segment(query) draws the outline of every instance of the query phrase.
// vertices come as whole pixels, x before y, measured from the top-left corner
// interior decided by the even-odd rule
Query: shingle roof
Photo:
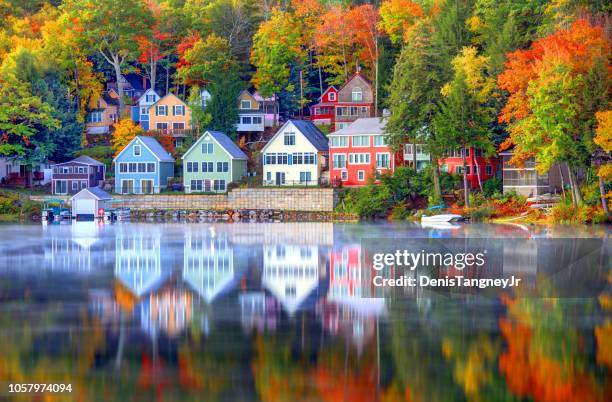
[[[155,154],[160,161],[161,162],[174,162],[174,158],[167,152],[155,138],[146,136],[136,136],[143,144],[149,148],[151,152]]]
[[[296,128],[320,151],[328,151],[329,147],[328,140],[325,136],[312,122],[308,121],[300,120],[295,120],[291,119],[287,121],[293,123]]]
[[[338,135],[359,135],[363,134],[378,135],[384,135],[384,128],[388,120],[384,118],[375,117],[373,118],[360,118],[356,120],[348,126],[344,128],[334,132],[330,134],[331,136]]]
[[[103,100],[109,105],[113,105],[118,106],[119,102],[118,99],[112,98],[108,93],[104,93],[102,96]]]
[[[98,187],[89,187],[86,189],[90,192],[100,200],[108,199],[112,198],[110,194]]]
[[[90,165],[100,166],[104,166],[104,164],[100,162],[89,156],[83,155],[80,156],[72,160],[71,162],[77,162]]]
[[[225,134],[219,131],[207,131],[207,133],[211,135],[231,156],[232,158],[237,159],[248,159],[247,155]]]

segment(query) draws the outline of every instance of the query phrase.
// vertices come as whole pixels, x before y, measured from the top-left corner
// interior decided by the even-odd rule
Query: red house
[[[330,181],[337,185],[341,184],[347,186],[361,186],[367,184],[369,178],[377,173],[394,172],[396,167],[404,163],[402,153],[394,153],[386,143],[386,136],[383,130],[387,120],[369,117],[370,118],[359,118],[347,127],[329,134],[330,170]]]
[[[374,93],[372,85],[368,79],[361,75],[358,70],[339,90],[332,86],[325,91],[317,104],[310,106],[311,121],[315,124],[330,124],[333,131],[342,129],[346,127],[351,123],[359,118],[370,117],[374,116]]]
[[[480,175],[480,181],[483,182],[491,178],[496,177],[500,169],[500,159],[497,157],[485,157],[482,150],[477,148],[462,149],[466,152],[466,163],[467,177],[470,187],[473,189],[479,188],[479,180],[478,175]],[[462,150],[455,150],[448,153],[447,157],[439,159],[440,171],[462,175],[463,161],[462,154]]]

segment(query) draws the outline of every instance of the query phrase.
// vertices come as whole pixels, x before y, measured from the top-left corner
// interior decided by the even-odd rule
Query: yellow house
[[[149,107],[149,130],[170,133],[176,136],[184,136],[186,130],[191,130],[191,111],[187,104],[173,94],[169,93],[158,101]]]
[[[87,134],[105,134],[109,132],[111,127],[117,122],[118,100],[112,97],[107,93],[104,94],[96,100],[92,100],[89,105],[89,112],[87,116]]]

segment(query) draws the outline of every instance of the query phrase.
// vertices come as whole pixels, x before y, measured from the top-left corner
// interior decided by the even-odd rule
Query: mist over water
[[[135,224],[100,225],[90,221],[67,225],[0,226],[0,383],[72,383],[73,393],[59,396],[57,400],[116,401],[493,401],[604,401],[612,399],[612,298],[609,244],[610,229],[600,227],[574,227],[530,228],[514,225],[457,225],[424,227],[409,223],[351,224],[311,223],[236,224]],[[507,239],[590,238],[602,241],[601,256],[556,270],[538,270],[537,258],[549,260],[578,253],[569,240],[554,256],[540,248],[504,247],[495,273],[520,275],[527,285],[519,291],[489,289],[485,292],[460,292],[415,288],[382,289],[372,286],[371,254],[394,244],[411,244],[411,238],[451,243],[451,239]],[[589,290],[569,297],[571,287]],[[16,400],[30,400],[31,396],[12,396]],[[0,400],[9,393],[0,389]]]

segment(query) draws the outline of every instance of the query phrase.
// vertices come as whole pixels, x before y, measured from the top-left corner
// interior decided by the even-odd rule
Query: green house
[[[247,172],[247,155],[224,133],[217,131],[206,131],[187,151],[183,157],[183,184],[186,193],[203,192],[225,192],[230,182],[239,181]]]

